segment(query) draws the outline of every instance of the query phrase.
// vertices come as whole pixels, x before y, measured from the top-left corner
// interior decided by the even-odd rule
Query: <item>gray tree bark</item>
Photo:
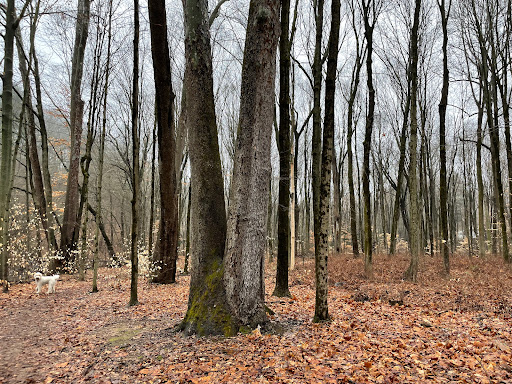
[[[242,75],[239,128],[238,132],[228,218],[225,259],[225,283],[228,303],[233,316],[241,324],[253,327],[266,321],[264,298],[264,257],[266,241],[267,204],[270,173],[270,149],[273,119],[277,44],[279,36],[279,0],[251,0],[246,35]]]

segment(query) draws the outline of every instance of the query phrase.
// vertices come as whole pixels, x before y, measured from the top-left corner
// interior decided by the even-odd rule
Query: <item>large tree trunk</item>
[[[326,321],[330,318],[328,310],[328,270],[327,265],[329,248],[328,239],[330,231],[330,202],[331,170],[333,157],[334,145],[335,105],[335,95],[340,25],[340,9],[341,5],[339,0],[333,0],[331,6],[331,30],[329,40],[327,66],[325,100],[325,120],[323,134],[323,146],[322,151],[319,220],[320,229],[319,234],[318,248],[315,251],[315,273],[316,289],[314,322]]]
[[[420,18],[421,0],[415,0],[414,20],[411,32],[411,41],[410,64],[409,70],[411,83],[410,132],[410,143],[409,147],[410,153],[409,176],[410,202],[410,228],[409,233],[410,241],[411,261],[408,269],[404,274],[404,279],[416,282],[418,270],[420,249],[420,238],[421,224],[419,214],[418,185],[417,172],[417,147],[418,137],[417,133],[418,127],[417,115],[418,69],[418,33]]]
[[[239,329],[233,321],[227,305],[223,276],[224,270],[223,261],[226,233],[226,218],[223,181],[220,158],[214,101],[210,36],[207,17],[207,0],[185,0],[183,4],[185,17],[185,56],[186,60],[185,91],[191,172],[190,247],[191,267],[190,291],[187,312],[180,327],[187,334],[196,333],[202,335],[214,334],[235,335]]]
[[[278,246],[277,253],[276,286],[272,294],[279,297],[290,296],[288,285],[289,251],[290,251],[290,219],[289,215],[290,209],[290,53],[289,30],[289,22],[290,0],[282,0],[281,5],[281,33],[279,45],[280,59],[279,68],[280,78],[279,101],[279,133],[278,137],[279,161],[279,190],[278,213]]]
[[[154,254],[153,261],[155,270],[153,280],[157,283],[175,283],[176,271],[178,228],[178,211],[176,189],[175,155],[176,149],[174,115],[174,94],[172,88],[170,58],[168,45],[165,0],[151,0],[148,2],[149,8],[152,52],[155,84],[158,132],[160,191],[161,211],[158,247]]]
[[[81,86],[85,51],[88,34],[88,30],[90,15],[90,0],[78,0],[78,8],[75,32],[75,39],[73,51],[71,82],[71,90],[70,123],[71,135],[70,162],[66,188],[64,214],[61,232],[60,250],[64,259],[55,259],[51,269],[54,270],[59,270],[73,262],[73,252],[70,251],[77,245],[73,243],[74,231],[78,229],[77,219],[78,215],[79,194],[78,181],[80,166],[80,148],[81,140],[84,103],[81,98]]]
[[[251,0],[247,27],[242,74],[239,127],[238,132],[228,218],[225,260],[225,283],[228,302],[232,314],[239,323],[253,327],[266,321],[266,315],[264,301],[264,258],[266,238],[267,203],[270,174],[270,154],[273,118],[277,44],[279,36],[279,0]]]

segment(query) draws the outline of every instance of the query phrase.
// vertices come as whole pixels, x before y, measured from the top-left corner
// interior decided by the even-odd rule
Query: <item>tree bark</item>
[[[448,100],[449,80],[448,60],[447,51],[448,37],[447,24],[451,6],[450,0],[447,11],[446,9],[445,0],[441,0],[438,4],[441,16],[443,35],[443,43],[442,47],[443,55],[443,82],[441,94],[441,100],[439,106],[440,126],[439,130],[440,142],[440,184],[439,188],[440,192],[440,221],[441,243],[440,245],[444,268],[444,273],[448,276],[450,273],[450,257],[448,245],[448,224],[447,203],[448,195],[447,191],[446,160],[446,112]]]
[[[190,162],[191,169],[190,246],[191,269],[190,290],[187,312],[179,328],[187,334],[196,333],[200,335],[221,334],[228,336],[236,334],[239,329],[233,320],[226,302],[226,294],[223,276],[224,272],[223,257],[226,234],[226,217],[224,197],[224,190],[219,149],[214,100],[211,47],[207,15],[207,0],[186,0],[183,2],[185,19],[185,56],[186,60],[185,91]]]
[[[315,43],[314,56],[312,68],[313,80],[313,122],[312,145],[312,189],[313,211],[313,228],[314,236],[315,256],[318,245],[320,229],[319,214],[321,173],[322,139],[322,132],[321,99],[322,77],[322,46],[324,10],[324,0],[316,0],[315,16]]]
[[[365,136],[363,144],[363,173],[362,177],[363,191],[363,195],[364,235],[364,248],[365,258],[364,267],[366,278],[373,278],[373,263],[372,259],[373,249],[372,233],[371,214],[370,187],[370,160],[371,144],[374,121],[375,101],[375,91],[373,83],[373,70],[372,66],[373,42],[373,32],[377,16],[375,10],[376,5],[373,0],[362,0],[363,17],[365,28],[365,36],[367,47],[366,63],[368,96],[368,107],[366,119]]]
[[[0,243],[2,246],[0,268],[2,274],[0,278],[3,282],[3,291],[8,292],[8,257],[7,246],[9,239],[8,235],[9,225],[9,210],[10,202],[8,198],[12,168],[12,145],[13,109],[12,101],[13,83],[14,38],[16,29],[15,20],[15,7],[14,0],[8,0],[7,2],[5,23],[6,27],[4,38],[4,65],[2,97],[2,132],[1,139],[2,143],[0,171]]]
[[[53,261],[51,269],[57,271],[69,266],[74,260],[72,249],[77,246],[73,243],[74,233],[77,228],[79,194],[78,181],[80,166],[80,148],[81,140],[84,103],[81,98],[81,86],[85,51],[87,40],[90,15],[90,0],[78,0],[78,6],[77,19],[75,29],[75,41],[73,51],[71,82],[71,90],[70,123],[71,135],[70,162],[66,188],[64,214],[61,232],[60,249],[63,259],[58,258]]]
[[[134,14],[133,63],[132,102],[131,116],[132,134],[132,181],[133,189],[132,193],[131,210],[132,214],[131,231],[130,255],[131,265],[131,278],[129,306],[133,306],[138,304],[138,251],[139,229],[139,219],[140,171],[139,157],[140,143],[138,123],[139,99],[139,0],[134,0]]]
[[[417,172],[417,146],[418,138],[417,134],[418,126],[417,116],[418,68],[418,42],[419,38],[418,33],[420,18],[421,0],[415,0],[414,20],[411,32],[411,41],[410,64],[409,68],[411,84],[410,130],[410,138],[409,147],[410,153],[409,176],[410,204],[410,226],[409,235],[410,241],[411,261],[409,267],[404,274],[404,279],[416,282],[418,270],[420,249],[420,238],[421,224],[419,214],[418,187]]]
[[[156,108],[158,131],[160,193],[161,211],[158,247],[153,257],[154,271],[153,282],[160,283],[174,283],[176,276],[176,270],[178,231],[178,210],[176,190],[176,181],[175,158],[176,148],[174,114],[174,94],[172,88],[170,58],[168,44],[165,0],[149,0],[149,10],[153,64],[156,98]]]
[[[339,0],[333,0],[331,6],[331,28],[328,46],[328,52],[326,82],[325,101],[325,120],[323,132],[323,146],[322,151],[319,220],[320,228],[319,234],[318,249],[315,250],[315,279],[316,283],[315,312],[313,322],[317,322],[326,321],[330,319],[328,308],[328,256],[329,248],[328,239],[330,231],[330,194],[332,164],[334,147],[335,101],[336,79],[337,69],[340,23],[340,9],[341,5]]]
[[[290,251],[290,219],[289,215],[290,209],[290,52],[289,29],[290,0],[281,0],[281,32],[279,46],[280,57],[279,68],[280,77],[279,100],[279,132],[278,136],[279,162],[279,190],[278,213],[278,242],[276,276],[276,286],[272,295],[279,297],[283,297],[290,296],[288,285],[289,251]]]
[[[225,282],[228,304],[234,318],[241,324],[253,327],[267,321],[264,302],[264,257],[266,240],[267,203],[270,174],[270,154],[273,118],[277,44],[279,37],[279,0],[251,0],[247,25],[243,64],[239,123],[228,218],[225,260]]]

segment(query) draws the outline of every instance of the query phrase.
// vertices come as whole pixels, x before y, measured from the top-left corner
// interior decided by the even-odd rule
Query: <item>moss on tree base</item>
[[[202,284],[191,288],[191,297],[188,310],[183,320],[179,326],[179,330],[183,331],[187,335],[196,334],[200,336],[217,335],[222,335],[228,337],[234,336],[238,333],[239,327],[237,322],[233,317],[228,309],[223,281],[223,275],[224,269],[221,265],[220,267],[209,269],[213,271],[206,278]]]

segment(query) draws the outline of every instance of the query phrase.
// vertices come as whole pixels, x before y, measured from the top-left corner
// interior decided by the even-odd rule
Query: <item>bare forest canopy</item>
[[[512,89],[512,2],[497,0],[293,0],[148,1],[106,0],[8,0],[0,5],[2,85],[2,131],[0,167],[1,278],[6,291],[10,283],[29,281],[35,271],[76,273],[83,281],[87,270],[93,270],[95,291],[98,267],[131,266],[130,305],[137,305],[138,275],[160,283],[175,283],[178,259],[185,273],[191,273],[189,306],[180,328],[186,333],[234,335],[245,326],[253,328],[267,320],[264,276],[265,264],[276,264],[275,296],[290,296],[287,271],[295,269],[296,258],[315,258],[315,322],[329,320],[327,254],[351,254],[362,259],[361,274],[372,280],[374,254],[406,254],[411,260],[401,277],[416,283],[426,254],[442,260],[443,276],[450,277],[450,258],[456,253],[482,258],[496,254],[507,264],[512,233],[512,146],[510,124]]]

